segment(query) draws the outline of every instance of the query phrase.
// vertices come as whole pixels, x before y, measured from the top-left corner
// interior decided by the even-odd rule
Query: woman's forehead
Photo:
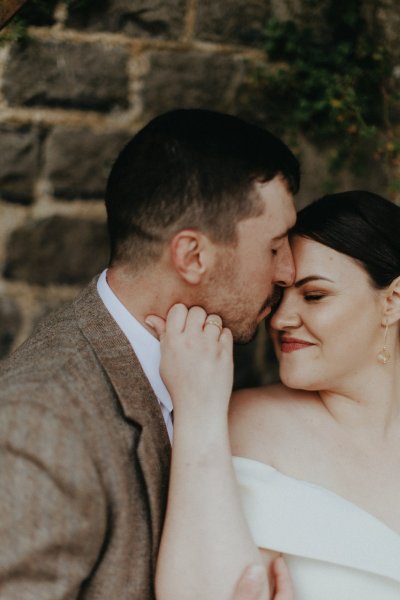
[[[338,283],[349,278],[354,278],[358,280],[361,278],[367,279],[368,275],[362,265],[356,260],[314,240],[295,235],[291,240],[291,245],[295,262],[296,274],[296,280],[317,276],[330,279]]]

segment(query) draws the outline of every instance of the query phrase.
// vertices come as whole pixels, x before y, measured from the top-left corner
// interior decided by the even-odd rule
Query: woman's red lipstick
[[[303,349],[315,345],[311,343],[304,340],[288,337],[284,337],[286,338],[281,338],[280,342],[281,346],[281,351],[287,353],[293,352],[294,351]]]

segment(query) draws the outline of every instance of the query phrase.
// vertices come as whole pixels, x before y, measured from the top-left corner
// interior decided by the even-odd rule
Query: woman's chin
[[[294,369],[285,369],[281,367],[280,370],[280,379],[283,384],[287,387],[293,389],[305,390],[310,391],[318,391],[320,388],[319,381],[316,380],[316,378],[309,374],[303,372],[298,372]]]

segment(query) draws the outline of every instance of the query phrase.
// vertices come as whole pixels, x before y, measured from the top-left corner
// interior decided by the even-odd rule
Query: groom
[[[155,567],[166,503],[173,422],[171,400],[158,372],[159,345],[144,321],[149,313],[165,316],[171,304],[202,305],[207,312],[219,313],[239,343],[251,340],[259,323],[268,313],[275,296],[274,287],[290,285],[295,272],[286,234],[296,221],[292,198],[299,185],[299,165],[289,149],[271,134],[232,116],[201,110],[176,110],[154,119],[128,143],[113,166],[107,186],[106,202],[111,248],[110,266],[83,291],[75,302],[44,322],[21,348],[0,366],[0,597],[5,600],[59,600],[63,599],[110,600],[153,600]],[[237,599],[256,592],[247,572],[239,584]]]

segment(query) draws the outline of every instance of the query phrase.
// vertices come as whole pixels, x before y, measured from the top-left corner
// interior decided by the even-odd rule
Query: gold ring
[[[222,326],[220,322],[220,321],[215,318],[211,317],[207,317],[205,321],[205,325],[211,324],[219,328],[219,329],[221,333],[223,328]]]

